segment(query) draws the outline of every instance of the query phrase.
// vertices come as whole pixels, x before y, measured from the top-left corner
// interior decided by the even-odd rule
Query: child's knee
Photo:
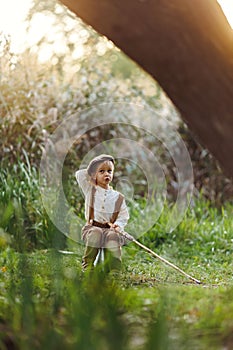
[[[87,242],[86,242],[88,246],[97,247],[101,247],[102,239],[102,230],[99,228],[95,227],[95,228],[90,230],[87,235]]]
[[[111,230],[107,233],[105,243],[106,241],[106,248],[112,249],[120,247],[119,246],[119,237],[118,233],[114,230]]]

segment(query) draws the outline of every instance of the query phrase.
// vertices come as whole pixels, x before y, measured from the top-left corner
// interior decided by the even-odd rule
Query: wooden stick
[[[135,238],[126,232],[124,231],[117,231],[121,234],[128,240],[133,242],[158,259],[169,266],[173,268],[185,276],[193,281],[198,284],[201,284],[201,281],[191,276],[175,265],[164,258],[160,256],[150,249],[136,240]]]

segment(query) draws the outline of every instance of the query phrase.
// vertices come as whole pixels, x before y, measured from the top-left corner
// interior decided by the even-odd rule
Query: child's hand
[[[120,227],[116,224],[114,223],[110,223],[111,228],[115,229],[116,231],[120,231]]]

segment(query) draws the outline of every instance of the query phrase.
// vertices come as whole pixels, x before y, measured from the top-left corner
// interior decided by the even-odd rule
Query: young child
[[[125,201],[124,196],[110,187],[114,172],[114,157],[103,154],[92,159],[87,168],[76,172],[76,178],[85,196],[85,217],[87,221],[86,225],[82,228],[82,237],[86,245],[82,261],[83,269],[92,268],[100,248],[104,248],[105,256],[109,270],[115,269],[118,270],[121,265],[121,246],[125,243],[123,238],[118,231],[123,230],[129,218],[127,207]]]

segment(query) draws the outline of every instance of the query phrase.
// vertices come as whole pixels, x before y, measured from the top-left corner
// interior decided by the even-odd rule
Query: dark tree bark
[[[66,6],[100,33],[106,36],[157,80],[179,111],[182,117],[199,139],[220,162],[228,175],[233,175],[233,41],[233,33],[218,3],[214,0],[122,0],[61,0]]]

